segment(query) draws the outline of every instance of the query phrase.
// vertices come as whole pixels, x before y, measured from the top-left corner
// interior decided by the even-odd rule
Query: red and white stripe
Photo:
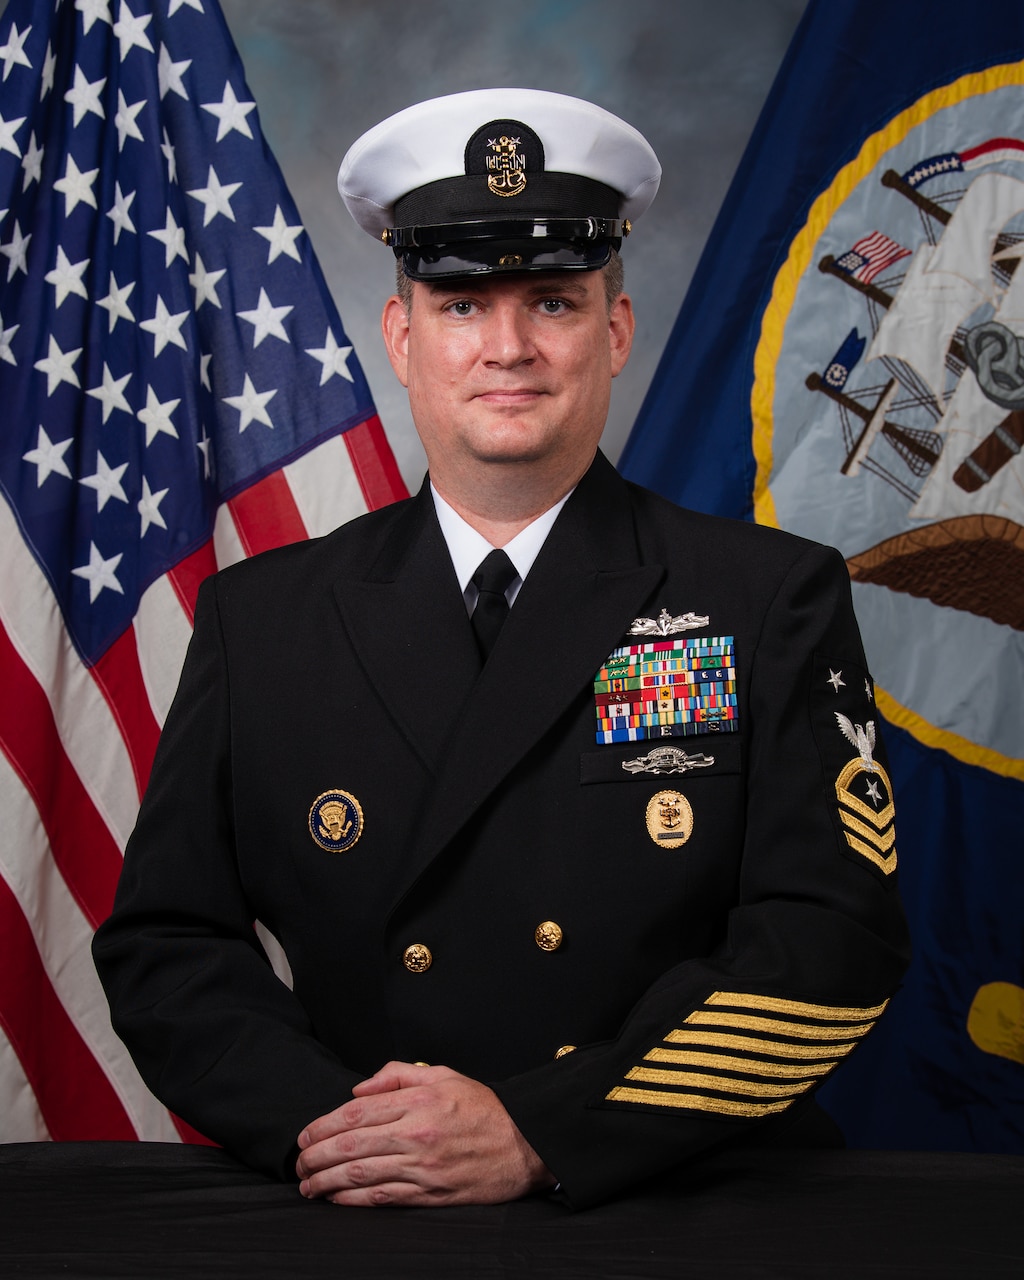
[[[998,137],[972,148],[966,149],[959,153],[964,170],[971,170],[988,165],[1007,161],[1024,162],[1024,141],[1012,138]]]
[[[46,578],[24,542],[9,506],[0,501],[0,740],[0,933],[4,941],[0,980],[0,1141],[107,1139],[202,1140],[150,1095],[112,1029],[89,951],[93,930],[109,913],[124,851],[188,643],[198,585],[210,571],[273,546],[325,533],[339,524],[407,494],[376,416],[322,444],[223,505],[211,541],[147,590],[131,627],[90,671],[77,656]]]
[[[851,251],[864,257],[867,261],[852,273],[855,278],[865,283],[869,283],[895,262],[910,255],[910,251],[879,231],[874,231],[857,242]]]

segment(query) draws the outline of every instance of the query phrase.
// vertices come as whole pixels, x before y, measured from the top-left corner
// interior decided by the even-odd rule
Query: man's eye
[[[567,309],[567,305],[564,299],[556,298],[549,298],[543,300],[541,304],[542,310],[547,314],[553,315],[560,314]]]
[[[457,300],[449,304],[449,310],[453,313],[460,316],[466,316],[472,313],[474,303],[466,298],[462,300]]]

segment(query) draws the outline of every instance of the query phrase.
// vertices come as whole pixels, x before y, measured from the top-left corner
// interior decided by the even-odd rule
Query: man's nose
[[[499,305],[492,310],[486,327],[484,361],[503,367],[512,367],[533,359],[536,353],[531,318],[520,305]]]

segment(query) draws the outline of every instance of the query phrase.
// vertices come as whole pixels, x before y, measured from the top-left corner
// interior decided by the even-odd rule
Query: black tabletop
[[[513,1277],[601,1280],[669,1277],[673,1280],[846,1277],[936,1278],[1024,1277],[1024,1157],[925,1153],[755,1151],[722,1153],[592,1211],[572,1214],[550,1199],[536,1198],[502,1206],[422,1210],[353,1209],[303,1201],[296,1188],[269,1181],[217,1150],[164,1144],[43,1143],[0,1146],[0,1275],[44,1277],[338,1277],[347,1280],[508,1280]]]

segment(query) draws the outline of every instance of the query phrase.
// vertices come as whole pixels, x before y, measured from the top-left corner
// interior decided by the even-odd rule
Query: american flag
[[[0,19],[0,487],[0,938],[0,1137],[6,1140],[112,1138],[173,1140],[186,1131],[146,1091],[110,1025],[88,951],[92,932],[110,909],[121,858],[187,646],[198,583],[217,567],[277,544],[322,533],[346,519],[405,495],[359,364],[346,338],[293,202],[265,142],[238,56],[215,0],[12,0]]]
[[[910,251],[882,233],[876,230],[858,240],[849,251],[836,260],[836,266],[850,275],[866,284],[871,282],[886,269],[901,259],[910,255]]]

